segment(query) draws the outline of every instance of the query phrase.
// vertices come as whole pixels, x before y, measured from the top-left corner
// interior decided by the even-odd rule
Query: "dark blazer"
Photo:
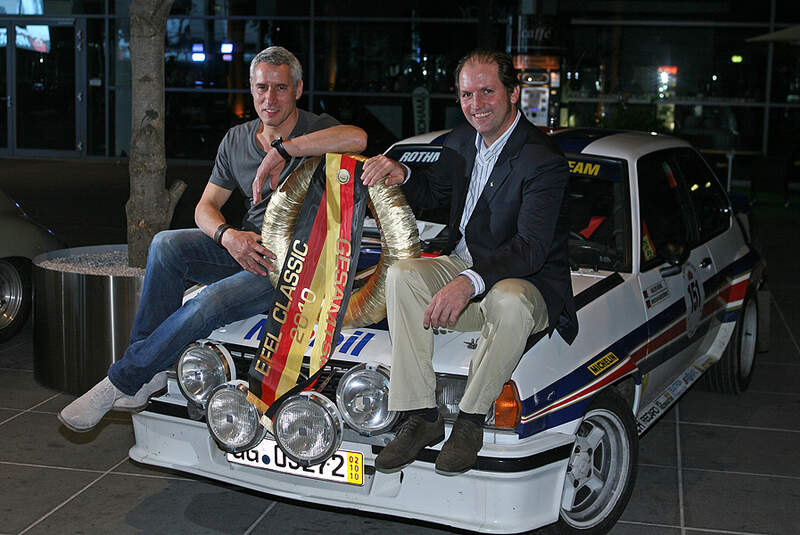
[[[508,278],[520,278],[530,281],[542,293],[548,309],[550,335],[555,328],[568,344],[574,340],[578,327],[573,298],[568,257],[568,219],[565,190],[569,177],[569,168],[563,154],[547,135],[521,117],[503,149],[465,229],[467,244],[473,259],[473,269],[484,279],[487,290],[499,281]],[[423,208],[433,208],[449,200],[451,204],[449,223],[449,243],[444,253],[449,254],[461,238],[459,228],[476,154],[476,130],[466,124],[453,130],[447,137],[439,160],[427,169],[414,172],[403,188],[412,203]]]

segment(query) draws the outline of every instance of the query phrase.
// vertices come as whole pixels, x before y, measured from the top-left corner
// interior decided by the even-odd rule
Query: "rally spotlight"
[[[251,449],[259,444],[263,439],[267,431],[260,423],[260,415],[256,407],[248,399],[248,384],[244,381],[230,381],[215,388],[208,401],[206,412],[206,419],[208,428],[215,441],[226,451],[230,453],[237,453]]]
[[[332,456],[341,447],[343,431],[343,422],[336,405],[323,395],[312,391],[305,391],[288,398],[280,404],[273,418],[273,431],[275,439],[285,455],[302,466],[310,466],[323,463]]]
[[[205,408],[207,400],[213,389],[227,381],[235,379],[235,369],[232,357],[223,345],[201,340],[188,345],[182,352],[177,363],[177,379],[180,390],[187,400],[200,407]]]
[[[338,385],[336,395],[337,405],[345,421],[351,428],[364,435],[369,436],[382,433],[390,429],[397,420],[398,414],[388,409],[389,373],[385,367],[374,363],[363,363],[348,370],[342,377]]]

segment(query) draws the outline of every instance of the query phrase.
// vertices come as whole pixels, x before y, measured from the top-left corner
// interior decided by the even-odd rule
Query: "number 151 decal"
[[[686,291],[685,297],[687,308],[687,324],[686,328],[687,336],[691,338],[695,333],[702,317],[703,304],[705,299],[703,287],[696,270],[692,264],[686,263],[684,270],[684,279]]]

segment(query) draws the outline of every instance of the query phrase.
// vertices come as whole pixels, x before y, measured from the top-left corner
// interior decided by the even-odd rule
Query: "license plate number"
[[[363,454],[358,452],[339,450],[329,459],[325,463],[310,467],[303,467],[288,458],[273,439],[264,439],[257,447],[240,453],[228,453],[227,458],[229,462],[237,464],[317,479],[339,482],[359,486],[363,485]]]

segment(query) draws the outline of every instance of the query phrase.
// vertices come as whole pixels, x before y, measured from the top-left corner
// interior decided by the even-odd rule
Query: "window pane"
[[[669,2],[658,2],[635,0],[625,0],[610,2],[603,1],[567,0],[559,0],[558,5],[559,14],[573,17],[610,19],[619,18],[646,20],[682,20],[695,21],[700,20],[752,22],[757,21],[769,22],[769,4],[761,2],[699,2],[695,0],[673,0]],[[779,2],[792,2],[795,0],[779,0]]]
[[[631,267],[630,256],[630,224],[628,215],[630,204],[627,192],[627,169],[621,161],[578,155],[568,157],[570,168],[570,179],[566,193],[569,199],[569,217],[570,223],[569,252],[571,266],[629,272]]]
[[[575,126],[652,131],[676,135],[692,143],[697,148],[703,150],[732,151],[760,151],[762,147],[763,108],[759,106],[750,107],[742,106],[652,104],[628,104],[597,102],[570,102],[563,109],[566,119],[561,126]]]
[[[110,24],[111,32],[111,45],[113,49],[110,65],[111,86],[130,86],[131,75],[130,56],[130,34],[127,15],[127,11],[124,18],[120,18],[112,19]]]
[[[800,56],[798,53],[798,47],[788,43],[776,43],[774,46],[774,64],[772,76],[772,92],[771,99],[773,102],[800,103]]]
[[[171,15],[229,16],[299,16],[310,15],[310,0],[294,0],[290,2],[278,2],[274,1],[266,2],[254,2],[250,0],[175,0],[170,12]]]
[[[749,152],[762,150],[762,138],[764,110],[760,107],[714,106],[710,105],[695,105],[693,106],[674,106],[675,128],[673,133],[691,142],[697,149],[730,150]]]
[[[689,199],[693,206],[698,221],[700,236],[700,242],[705,242],[727,229],[730,222],[730,215],[727,197],[719,183],[698,154],[689,149],[682,149],[676,152],[676,161],[689,190]]]
[[[477,0],[438,0],[434,2],[425,0],[414,0],[399,2],[377,2],[370,0],[345,0],[336,2],[315,2],[316,14],[320,16],[347,17],[412,17],[461,18],[476,18],[481,14],[480,9],[486,4]],[[509,6],[503,6],[503,4],[511,4],[516,9],[516,1],[512,2],[495,2],[493,6],[500,16]]]
[[[20,35],[25,38],[26,46],[16,46],[16,82],[17,144],[18,148],[33,149],[76,150],[75,119],[75,29],[70,26],[27,25],[23,27],[16,26],[17,43],[21,42]]]
[[[668,160],[667,153],[661,152],[644,156],[637,162],[641,240],[641,261],[643,270],[657,263],[657,259],[663,258],[666,252],[688,242],[687,225],[688,212],[680,202],[680,194],[675,166]]]
[[[569,32],[568,57],[565,65],[566,77],[565,91],[567,95],[583,96],[620,95],[643,98],[715,98],[726,97],[750,101],[763,101],[765,93],[766,61],[767,47],[760,43],[747,43],[746,38],[762,33],[760,29],[621,26],[580,26]]]
[[[458,59],[467,51],[477,46],[477,24],[443,24],[327,22],[318,24],[316,64],[317,68],[316,89],[326,91],[392,92],[410,92],[419,86],[433,93],[454,93],[453,71]],[[452,39],[453,31],[458,32],[459,40]]]
[[[327,95],[318,99],[318,103],[314,111],[318,113],[323,112],[329,113],[343,123],[358,125],[369,133],[367,149],[363,152],[366,156],[381,153],[398,140],[430,131],[452,128],[464,121],[462,113],[453,99],[430,99],[428,121],[414,122],[412,97],[396,97],[362,96],[355,97]]]
[[[106,85],[104,65],[105,59],[105,50],[104,43],[106,38],[104,21],[97,19],[87,19],[87,88],[88,92],[87,107],[87,153],[91,155],[104,155],[106,146],[105,123],[105,93]]]
[[[309,26],[308,22],[187,19],[172,18],[167,21],[165,52],[166,87],[198,87],[224,89],[249,89],[249,62],[258,52],[271,45],[280,44],[295,54],[305,69],[304,78],[308,80],[308,32]]]

